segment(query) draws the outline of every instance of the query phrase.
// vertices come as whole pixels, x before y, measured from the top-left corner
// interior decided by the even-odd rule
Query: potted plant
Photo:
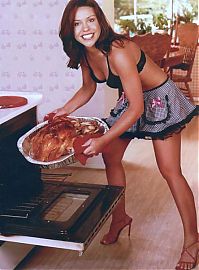
[[[178,22],[182,22],[186,23],[193,22],[193,20],[196,15],[194,12],[190,12],[188,9],[184,8],[183,11],[183,15],[179,15],[179,14],[177,15],[178,21]]]
[[[148,25],[146,25],[146,22],[142,19],[138,19],[136,27],[137,29],[137,34],[140,35],[147,34],[145,33],[151,32],[152,28],[150,24]]]
[[[137,34],[141,35],[147,33],[147,32],[151,32],[152,28],[149,23],[147,26],[145,20],[139,19],[137,20],[137,24],[135,24],[134,20],[120,20],[119,24],[120,26],[124,31],[127,35],[131,36],[133,34]]]
[[[161,14],[153,15],[153,23],[155,27],[162,32],[164,32],[168,30],[168,19],[163,13],[159,13]]]
[[[129,36],[134,33],[136,33],[137,29],[135,24],[134,21],[135,20],[131,20],[125,19],[126,20],[121,20],[119,21],[119,25],[126,35],[127,34]]]

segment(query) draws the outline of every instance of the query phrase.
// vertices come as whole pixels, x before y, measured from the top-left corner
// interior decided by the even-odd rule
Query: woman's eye
[[[76,27],[80,24],[77,22],[76,22],[74,23],[74,27]]]
[[[88,21],[93,22],[96,20],[93,18],[92,18]]]

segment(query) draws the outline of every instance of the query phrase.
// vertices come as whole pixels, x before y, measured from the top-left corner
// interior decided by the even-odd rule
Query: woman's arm
[[[65,114],[69,115],[70,114],[87,103],[91,98],[94,94],[96,90],[96,84],[92,79],[90,75],[89,69],[84,65],[81,66],[82,74],[82,86],[64,106],[55,110],[56,116],[60,115]]]

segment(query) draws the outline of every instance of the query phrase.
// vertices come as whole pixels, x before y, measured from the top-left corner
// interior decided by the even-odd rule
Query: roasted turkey
[[[90,134],[103,133],[105,128],[101,125],[95,120],[83,120],[80,118],[72,118],[65,116],[58,116],[39,129],[35,131],[30,135],[26,137],[23,143],[23,151],[33,159],[39,161],[47,162],[57,160],[62,156],[67,155],[71,153],[73,149],[73,143],[76,137],[85,135],[86,134]]]

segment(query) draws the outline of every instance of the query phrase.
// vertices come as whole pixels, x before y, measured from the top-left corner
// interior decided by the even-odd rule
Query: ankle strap
[[[194,242],[188,246],[183,248],[183,251],[185,251],[194,245],[198,243],[199,243],[199,240],[195,241],[197,242]]]

